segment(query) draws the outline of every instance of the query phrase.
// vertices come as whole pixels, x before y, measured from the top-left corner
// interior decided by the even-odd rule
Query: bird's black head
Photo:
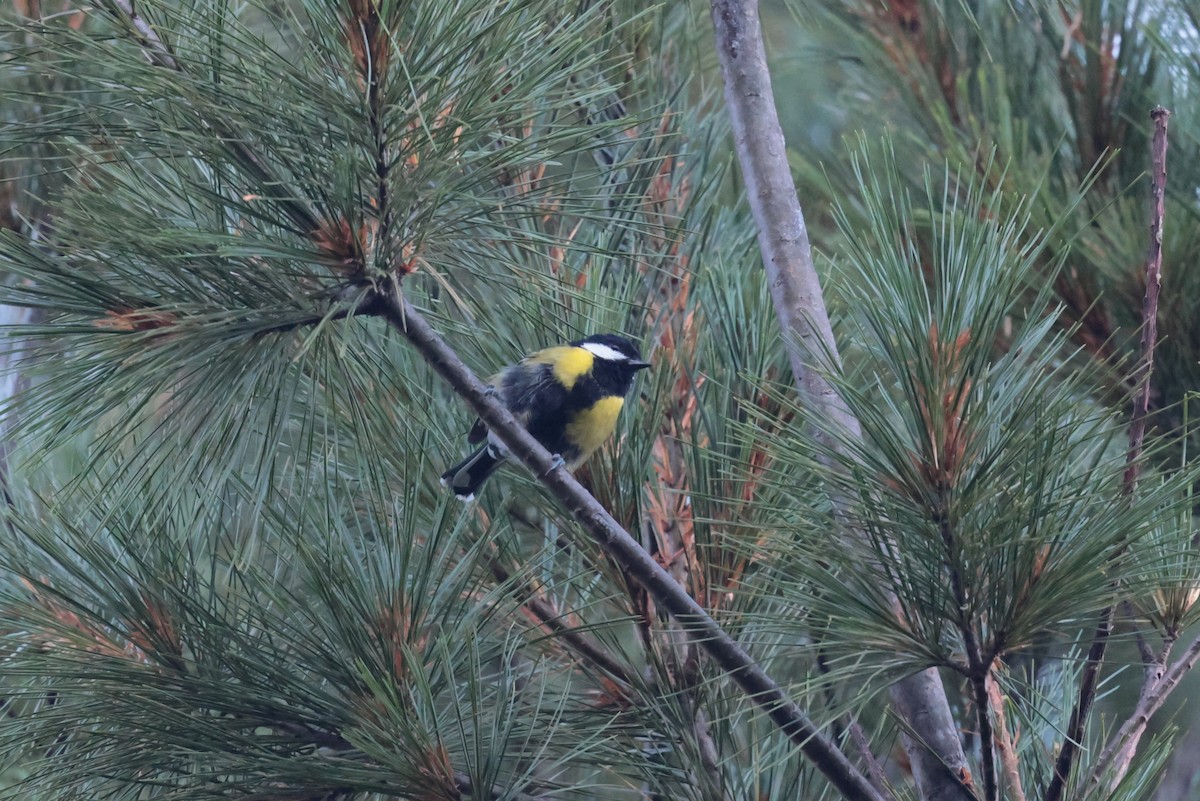
[[[629,391],[637,371],[650,367],[650,363],[643,360],[637,346],[624,337],[612,334],[595,334],[570,343],[574,346],[588,350],[594,357],[592,372],[593,378],[608,391],[615,394],[624,395]]]
[[[608,362],[614,365],[621,365],[634,370],[643,369],[651,365],[643,360],[636,345],[626,338],[612,334],[594,334],[571,343],[574,347],[580,347],[590,351],[598,361]]]

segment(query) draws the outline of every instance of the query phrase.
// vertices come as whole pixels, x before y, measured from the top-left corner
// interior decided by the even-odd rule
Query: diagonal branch
[[[1140,739],[1146,730],[1150,718],[1160,710],[1170,694],[1200,659],[1200,637],[1187,648],[1182,657],[1167,670],[1166,663],[1173,641],[1164,644],[1163,650],[1147,671],[1153,673],[1153,679],[1144,685],[1134,711],[1114,736],[1098,758],[1092,772],[1092,782],[1098,782],[1111,763],[1115,762],[1116,771],[1111,781],[1115,784],[1120,781],[1128,770]]]
[[[1134,376],[1138,390],[1135,396],[1129,432],[1129,444],[1123,490],[1132,503],[1141,467],[1143,442],[1151,395],[1151,379],[1157,335],[1157,316],[1161,284],[1162,232],[1165,209],[1167,131],[1170,112],[1160,106],[1149,113],[1156,126],[1152,142],[1152,171],[1151,180],[1153,203],[1150,244],[1145,269],[1145,291],[1142,314],[1141,353]],[[1064,741],[1054,768],[1054,773],[1044,797],[1045,801],[1057,801],[1061,799],[1083,736],[1083,729],[1096,693],[1100,668],[1112,629],[1115,608],[1110,607],[1102,611],[1084,667],[1079,696],[1070,718]]]
[[[1085,663],[1080,683],[1079,696],[1072,710],[1064,740],[1054,767],[1054,774],[1044,797],[1045,801],[1058,801],[1062,796],[1076,756],[1081,746],[1084,726],[1094,700],[1098,685],[1100,668],[1113,627],[1113,608],[1109,607],[1102,611]]]
[[[1152,142],[1152,201],[1151,234],[1146,267],[1146,285],[1143,309],[1143,327],[1141,341],[1142,357],[1135,375],[1138,386],[1130,432],[1130,449],[1125,478],[1126,492],[1133,495],[1141,465],[1140,457],[1151,396],[1151,377],[1157,333],[1157,310],[1161,286],[1162,232],[1165,215],[1165,202],[1167,138],[1170,111],[1157,106],[1150,115],[1156,125]],[[1193,643],[1180,660],[1167,670],[1168,661],[1176,640],[1176,632],[1168,632],[1159,654],[1146,661],[1144,682],[1134,712],[1113,737],[1097,759],[1091,774],[1092,781],[1098,781],[1109,764],[1115,762],[1113,785],[1120,781],[1127,772],[1149,721],[1182,679],[1200,659],[1200,639]]]
[[[532,437],[464,364],[426,320],[393,286],[383,300],[382,314],[391,325],[404,335],[439,375],[447,381],[514,456],[533,472],[594,539],[671,614],[685,627],[691,637],[707,651],[711,658],[766,714],[848,800],[882,801],[881,797],[838,747],[820,733],[811,720],[719,624],[641,547],[553,456]]]
[[[110,12],[127,23],[133,34],[139,41],[146,56],[153,64],[172,70],[180,71],[181,69],[173,53],[146,19],[138,13],[132,0],[101,0],[100,7],[110,6]]]
[[[806,402],[850,436],[860,436],[860,426],[835,389],[820,371],[808,369],[809,362],[830,358],[837,363],[837,349],[810,248],[806,227],[787,159],[785,143],[773,97],[756,0],[711,0],[711,12],[725,86],[725,95],[750,206],[758,228],[758,238],[774,306],[797,385]],[[973,796],[965,787],[970,775],[956,725],[938,672],[931,668],[894,683],[889,691],[894,708],[919,736],[903,738],[918,787],[925,801],[963,801]],[[829,444],[827,432],[812,432]]]
[[[554,609],[552,605],[537,595],[536,590],[527,582],[513,583],[513,576],[500,562],[498,556],[493,551],[488,560],[488,569],[500,585],[511,584],[511,595],[547,630],[557,638],[567,643],[568,647],[592,665],[599,668],[625,687],[634,687],[633,678],[626,667],[600,646],[564,620],[563,615]]]
[[[871,749],[870,743],[857,719],[850,718],[847,728],[849,736],[865,765],[869,777],[875,787],[887,801],[896,801],[896,796],[890,790],[886,775]]]
[[[887,777],[871,749],[870,743],[858,719],[852,714],[847,716],[846,732],[858,753],[869,778],[876,789],[888,801],[898,801],[889,786]],[[824,679],[828,679],[831,669],[821,649],[818,648],[815,662],[818,670]],[[830,686],[826,684],[827,705],[831,708],[836,705],[836,697]],[[841,736],[835,730],[835,737],[841,740]]]

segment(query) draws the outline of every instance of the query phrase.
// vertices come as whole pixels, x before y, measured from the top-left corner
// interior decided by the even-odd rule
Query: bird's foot
[[[552,463],[550,467],[543,476],[543,478],[558,469],[566,466],[565,460],[561,454],[556,453],[552,455]]]
[[[484,386],[484,396],[491,398],[495,398],[498,394],[498,390],[493,384],[489,384]]]

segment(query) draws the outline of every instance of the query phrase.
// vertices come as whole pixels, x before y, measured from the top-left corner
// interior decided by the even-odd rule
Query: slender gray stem
[[[896,801],[896,797],[889,788],[887,778],[881,766],[871,750],[870,743],[863,730],[861,725],[856,719],[852,719],[847,726],[849,736],[864,762],[868,776],[879,793],[888,801]]]
[[[1157,316],[1161,283],[1162,227],[1165,214],[1165,201],[1167,130],[1170,112],[1160,106],[1149,113],[1156,125],[1152,143],[1152,170],[1151,179],[1153,203],[1150,243],[1145,268],[1145,292],[1143,304],[1140,358],[1134,375],[1138,388],[1134,403],[1129,432],[1129,444],[1123,490],[1133,503],[1140,471],[1146,419],[1148,415],[1157,331]],[[1064,739],[1044,801],[1058,801],[1063,795],[1083,734],[1083,729],[1099,683],[1099,671],[1111,633],[1115,607],[1109,607],[1102,611],[1083,671],[1079,697],[1072,712]]]
[[[1054,772],[1044,797],[1045,801],[1059,801],[1065,790],[1075,758],[1080,748],[1084,727],[1098,688],[1100,668],[1112,630],[1113,622],[1113,607],[1108,607],[1101,613],[1084,666],[1080,683],[1079,697],[1071,713],[1064,740],[1054,767]]]
[[[1179,682],[1194,666],[1200,658],[1200,637],[1192,643],[1181,658],[1168,671],[1167,663],[1175,642],[1174,638],[1167,638],[1160,653],[1146,669],[1146,676],[1134,711],[1110,740],[1095,762],[1091,772],[1090,783],[1098,783],[1111,764],[1115,768],[1110,782],[1114,787],[1126,774],[1151,717],[1158,711]]]
[[[1161,285],[1163,227],[1165,215],[1165,203],[1167,136],[1170,111],[1157,106],[1150,115],[1156,125],[1152,141],[1152,169],[1151,173],[1152,209],[1150,228],[1150,240],[1145,269],[1145,292],[1143,302],[1142,324],[1140,348],[1141,356],[1134,377],[1138,388],[1131,420],[1129,455],[1125,477],[1126,491],[1133,495],[1141,465],[1141,452],[1152,392],[1151,382],[1157,338],[1157,318]]]
[[[821,734],[809,718],[742,648],[590,494],[494,397],[412,305],[393,288],[384,299],[381,314],[420,352],[429,364],[471,407],[492,434],[500,439],[514,458],[522,462],[569,511],[580,525],[611,555],[632,578],[645,587],[659,605],[673,615],[710,657],[768,716],[848,800],[884,801],[841,750]]]
[[[790,365],[802,392],[811,399],[850,435],[859,436],[861,427],[822,372],[809,368],[813,363],[837,362],[837,349],[812,255],[807,231],[786,155],[786,145],[775,105],[755,0],[713,0],[711,7],[718,54],[725,81],[725,95],[750,208],[757,225],[760,248],[775,312],[782,330]]]
[[[806,402],[850,436],[860,436],[860,425],[821,371],[808,368],[810,364],[838,363],[838,354],[811,251],[805,223],[786,156],[786,146],[774,101],[756,0],[710,0],[717,48],[724,78],[725,96],[751,210],[757,225],[760,248],[774,306],[797,385]],[[929,669],[893,684],[889,691],[894,708],[920,736],[905,736],[904,741],[920,794],[925,801],[964,801],[974,797],[967,787],[970,773],[941,679],[935,669]],[[813,436],[829,441],[824,432],[813,432]]]
[[[1172,113],[1159,105],[1149,114],[1154,123],[1154,133],[1150,148],[1151,173],[1150,186],[1152,207],[1150,221],[1150,246],[1146,254],[1146,295],[1142,300],[1141,359],[1137,365],[1138,394],[1134,399],[1133,419],[1129,424],[1129,456],[1126,468],[1126,492],[1133,495],[1141,465],[1142,440],[1146,434],[1146,417],[1150,415],[1151,377],[1154,367],[1154,345],[1158,340],[1158,296],[1163,280],[1163,222],[1166,215],[1166,133]],[[1092,781],[1097,781],[1110,764],[1116,763],[1112,783],[1119,783],[1129,769],[1147,725],[1171,692],[1200,658],[1200,639],[1191,645],[1181,659],[1169,670],[1165,668],[1175,644],[1175,633],[1170,633],[1163,639],[1163,650],[1146,665],[1146,674],[1134,712],[1104,749],[1092,770]]]

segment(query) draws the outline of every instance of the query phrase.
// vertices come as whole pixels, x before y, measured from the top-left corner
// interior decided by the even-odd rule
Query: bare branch
[[[786,156],[786,146],[776,110],[757,11],[757,0],[713,0],[711,10],[725,83],[725,95],[747,195],[758,230],[758,239],[775,312],[781,327],[790,364],[801,391],[834,417],[834,421],[850,434],[859,436],[860,426],[824,375],[808,367],[829,357],[837,364],[837,349],[812,255],[806,227]]]
[[[1157,318],[1161,278],[1162,242],[1166,173],[1167,129],[1170,112],[1160,106],[1149,113],[1155,124],[1152,151],[1153,166],[1151,179],[1153,206],[1150,228],[1151,238],[1145,269],[1145,291],[1142,316],[1141,353],[1134,377],[1138,386],[1129,431],[1129,444],[1123,490],[1132,502],[1140,470],[1146,419],[1148,415],[1157,331]],[[1110,607],[1102,611],[1092,642],[1082,676],[1079,696],[1070,718],[1064,741],[1045,795],[1045,801],[1057,801],[1061,798],[1083,735],[1083,729],[1096,692],[1100,667],[1112,629],[1114,609]]]
[[[1080,681],[1079,696],[1069,719],[1064,741],[1055,764],[1054,774],[1047,788],[1045,801],[1057,801],[1061,798],[1075,758],[1082,741],[1084,726],[1092,705],[1098,685],[1100,668],[1112,630],[1114,610],[1110,607],[1103,611],[1093,636]]]
[[[659,605],[675,617],[712,659],[766,714],[848,800],[884,801],[838,747],[821,734],[809,718],[718,623],[672,578],[544,447],[523,427],[501,403],[488,394],[487,388],[465,365],[424,318],[393,286],[386,296],[382,314],[392,326],[402,333],[441,377],[469,404],[491,433],[500,439],[512,456],[524,464],[628,574],[645,587]]]
[[[1141,340],[1141,356],[1134,377],[1138,392],[1135,398],[1130,428],[1130,441],[1125,480],[1125,489],[1130,495],[1134,493],[1141,465],[1141,453],[1151,396],[1151,380],[1157,336],[1157,320],[1161,281],[1163,224],[1165,215],[1165,202],[1167,135],[1170,111],[1157,106],[1150,115],[1155,125],[1152,147],[1152,168],[1151,183],[1153,208],[1150,229],[1150,241],[1145,270],[1145,293],[1143,303]]]
[[[1148,725],[1150,719],[1161,707],[1172,690],[1200,658],[1200,639],[1192,643],[1181,659],[1167,673],[1167,664],[1175,642],[1174,638],[1168,637],[1164,642],[1161,651],[1145,668],[1143,683],[1134,711],[1110,740],[1093,765],[1089,783],[1099,783],[1110,765],[1114,766],[1110,782],[1113,787],[1125,776],[1136,753],[1137,746]]]
[[[806,402],[851,436],[860,436],[860,426],[830,382],[808,364],[839,361],[837,350],[812,255],[805,223],[786,156],[786,147],[772,92],[756,0],[711,0],[711,12],[737,152],[758,237],[773,303],[797,385]],[[889,691],[894,708],[921,736],[904,738],[918,787],[925,801],[962,801],[974,797],[965,789],[970,773],[939,674],[932,668],[893,684]],[[813,435],[828,440],[828,434],[813,431]]]
[[[883,797],[889,801],[896,801],[895,795],[890,790],[886,777],[881,766],[871,750],[870,743],[857,719],[851,718],[848,724],[848,734],[864,762],[869,777],[872,783]]]
[[[891,790],[883,769],[871,750],[870,743],[857,718],[851,713],[847,713],[846,733],[858,752],[868,776],[876,790],[889,801],[897,801]],[[831,671],[822,649],[818,648],[815,661],[817,669],[824,677],[828,677]],[[828,707],[833,708],[836,704],[836,695],[829,683],[824,683]],[[838,732],[837,721],[833,721],[835,738],[840,739],[842,734]]]
[[[146,56],[153,64],[176,71],[180,70],[179,64],[170,49],[146,19],[136,12],[132,0],[101,0],[99,6],[107,8],[114,16],[125,21],[139,41]]]

